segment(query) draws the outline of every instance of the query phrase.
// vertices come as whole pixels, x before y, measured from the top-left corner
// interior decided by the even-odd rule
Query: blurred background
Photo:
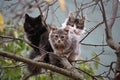
[[[81,36],[81,41],[91,30],[91,32],[81,43],[81,53],[80,57],[84,60],[88,60],[92,58],[96,55],[99,55],[98,58],[97,58],[100,64],[98,64],[98,68],[96,69],[94,70],[94,67],[95,69],[93,62],[90,62],[89,65],[91,65],[92,71],[93,69],[95,73],[95,75],[104,73],[102,74],[104,75],[108,74],[110,68],[106,66],[108,65],[112,64],[110,63],[116,61],[116,58],[115,51],[110,48],[106,45],[105,26],[104,24],[101,25],[94,30],[93,30],[96,26],[98,24],[103,20],[101,12],[99,6],[97,5],[99,2],[99,0],[63,0],[55,2],[57,1],[55,0],[47,0],[44,2],[45,0],[38,0],[38,3],[42,10],[43,14],[43,15],[47,16],[46,21],[47,24],[54,24],[58,26],[59,27],[61,27],[61,25],[65,20],[67,18],[69,13],[72,12],[75,16],[78,10],[79,11],[80,9],[79,15],[78,17],[83,15],[84,16],[86,17],[85,25],[86,31],[86,33],[82,35]],[[0,0],[0,13],[3,15],[5,27],[6,32],[2,32],[1,34],[3,35],[10,34],[9,30],[7,30],[8,28],[13,27],[14,27],[13,32],[11,32],[12,35],[13,33],[15,37],[20,38],[25,38],[25,34],[23,29],[24,17],[24,16],[27,12],[30,16],[34,17],[38,17],[36,16],[40,15],[40,11],[34,0]],[[115,41],[118,42],[120,41],[120,1],[119,4],[117,16],[119,16],[117,17],[112,29],[112,34]],[[103,0],[105,8],[106,14],[107,19],[109,19],[111,15],[112,4],[112,0]],[[8,51],[15,52],[17,53],[16,48],[22,47],[15,44],[18,44],[16,43],[10,43],[13,45],[12,48],[14,51],[8,49],[3,47],[5,44],[1,43],[0,50],[4,50]],[[25,55],[29,54],[30,48],[26,43],[27,47],[23,47],[19,50],[17,51],[21,53],[20,55]],[[114,76],[113,72],[110,72],[109,77],[113,77]],[[22,32],[17,31],[17,33],[15,32],[16,30],[14,29],[20,29],[21,31]],[[109,79],[104,79],[107,80]]]

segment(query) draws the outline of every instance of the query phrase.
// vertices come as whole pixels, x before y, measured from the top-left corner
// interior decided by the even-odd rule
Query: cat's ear
[[[36,18],[41,20],[42,16],[41,15],[37,15],[39,16]]]
[[[79,25],[80,25],[78,28],[83,30],[84,28],[85,20],[85,16],[84,16],[80,19],[79,23],[80,21]]]
[[[58,29],[57,28],[55,25],[50,25],[49,27],[50,31],[54,31]]]
[[[70,11],[69,15],[69,19],[74,19],[74,16]]]
[[[37,19],[42,20],[46,19],[45,18],[45,16],[43,15],[39,15],[37,18]]]
[[[30,19],[31,21],[31,17],[27,14],[25,14],[25,22],[29,22]]]
[[[85,21],[85,16],[84,16],[79,20],[84,23]]]
[[[69,32],[70,28],[71,27],[67,26],[64,28],[64,31]]]
[[[25,19],[28,19],[30,16],[27,14],[25,14]]]

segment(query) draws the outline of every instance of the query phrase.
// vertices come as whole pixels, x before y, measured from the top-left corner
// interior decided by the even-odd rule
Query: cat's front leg
[[[77,65],[76,64],[77,59],[78,61],[79,54],[77,53],[71,53],[68,58],[68,59],[73,66]]]

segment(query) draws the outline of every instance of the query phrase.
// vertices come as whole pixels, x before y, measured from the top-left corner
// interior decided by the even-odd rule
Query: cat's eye
[[[66,38],[64,37],[66,36],[61,36],[62,39]]]
[[[55,38],[58,38],[58,35],[55,35]]]

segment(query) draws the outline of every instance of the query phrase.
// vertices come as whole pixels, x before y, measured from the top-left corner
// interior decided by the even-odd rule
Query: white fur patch
[[[62,28],[65,28],[68,20],[68,18],[66,18],[66,19],[62,25]]]

